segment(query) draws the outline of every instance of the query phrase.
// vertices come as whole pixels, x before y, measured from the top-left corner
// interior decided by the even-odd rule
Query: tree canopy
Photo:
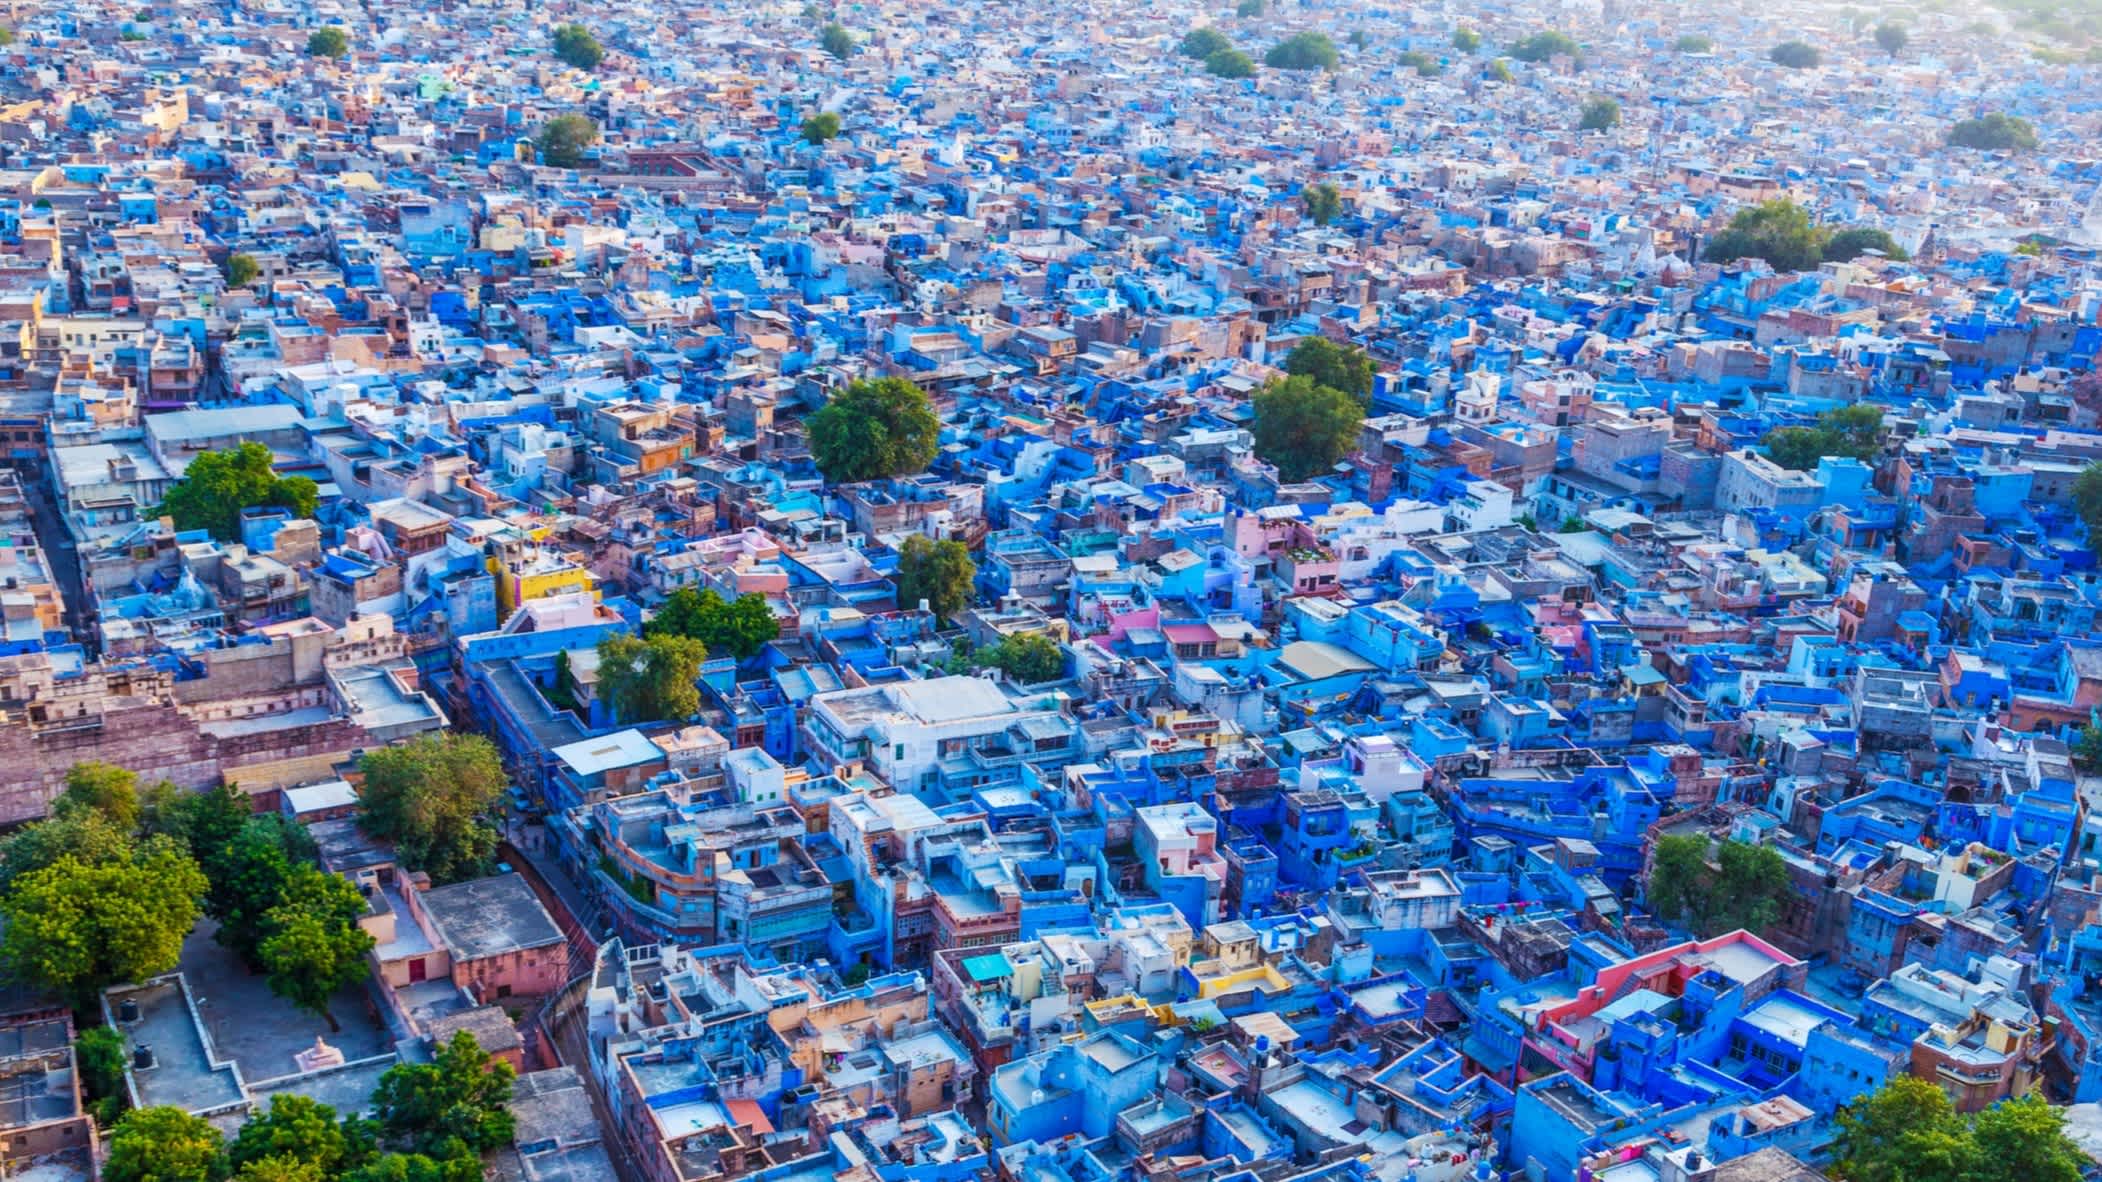
[[[1444,67],[1439,59],[1426,51],[1413,49],[1402,52],[1397,58],[1397,65],[1412,70],[1420,77],[1435,77],[1442,74]]]
[[[1183,56],[1200,60],[1207,59],[1217,52],[1234,48],[1231,40],[1217,28],[1207,25],[1191,30],[1179,41],[1178,52]]]
[[[582,25],[572,22],[557,26],[552,33],[554,53],[559,59],[576,68],[587,71],[595,69],[605,56],[604,49],[593,34]]]
[[[245,1171],[253,1164],[266,1161],[289,1162],[313,1167],[323,1179],[333,1179],[369,1160],[375,1151],[375,1128],[362,1120],[341,1121],[332,1107],[295,1092],[275,1094],[268,1108],[251,1114],[228,1147],[228,1159],[236,1170]]]
[[[1736,211],[1728,228],[1710,239],[1703,256],[1710,261],[1729,262],[1748,257],[1762,258],[1778,271],[1814,270],[1824,258],[1825,233],[1800,206],[1782,197]]]
[[[253,507],[274,506],[288,510],[295,517],[312,518],[318,504],[318,485],[304,476],[278,477],[273,470],[273,457],[267,446],[249,440],[230,450],[205,452],[192,459],[182,479],[170,487],[158,512],[173,519],[177,531],[204,529],[220,541],[238,541],[242,510]]]
[[[494,811],[509,781],[495,747],[484,736],[467,734],[426,734],[404,743],[368,751],[362,760],[361,824],[370,834],[393,842],[405,867],[427,872],[435,883],[450,883],[487,873],[499,836],[486,818]]]
[[[1842,1182],[2004,1182],[2007,1178],[2033,1182],[2077,1182],[2083,1176],[2086,1156],[2064,1133],[2064,1112],[2036,1095],[2007,1100],[1968,1117],[1956,1112],[1947,1094],[1933,1082],[1902,1074],[1874,1093],[1858,1099],[1837,1113],[1839,1136],[1832,1148],[1832,1176]]]
[[[1821,52],[1807,42],[1791,39],[1775,45],[1768,53],[1769,59],[1777,64],[1793,69],[1806,69],[1816,67],[1822,60]]]
[[[574,170],[580,168],[585,159],[585,151],[599,141],[600,131],[595,121],[583,114],[569,113],[553,117],[542,127],[535,144],[537,160],[548,167]]]
[[[229,1163],[222,1137],[210,1123],[174,1106],[140,1108],[124,1114],[108,1137],[108,1154],[100,1174],[104,1182],[221,1182],[229,1176]]]
[[[839,136],[841,128],[840,116],[832,112],[819,112],[805,118],[801,125],[801,135],[806,142],[815,145],[819,145]]]
[[[1580,60],[1582,46],[1571,36],[1558,30],[1543,30],[1513,43],[1507,50],[1508,56],[1522,62],[1533,63],[1547,62],[1558,55]]]
[[[335,994],[360,982],[368,972],[366,957],[374,946],[374,938],[357,923],[366,910],[362,894],[347,878],[303,864],[291,872],[279,902],[265,914],[258,954],[271,989],[297,1006],[323,1016],[333,1032],[341,1029],[328,1004]]]
[[[1586,100],[1581,110],[1579,129],[1588,131],[1607,130],[1620,125],[1622,116],[1620,104],[1610,96],[1596,95]]]
[[[2102,542],[2102,461],[2093,461],[2084,467],[2073,488],[2073,505],[2086,526],[2091,546]]]
[[[1331,40],[1325,33],[1309,30],[1295,34],[1274,45],[1265,56],[1265,64],[1274,68],[1297,71],[1335,70],[1339,63],[1339,53]]]
[[[1246,54],[1236,49],[1229,48],[1217,52],[1205,58],[1205,67],[1208,73],[1218,77],[1230,79],[1244,79],[1254,76],[1256,69],[1254,61]]]
[[[402,1151],[442,1159],[456,1155],[458,1141],[477,1154],[500,1148],[513,1140],[514,1121],[509,1105],[515,1072],[509,1064],[482,1051],[471,1034],[461,1030],[437,1050],[431,1063],[398,1063],[383,1074],[373,1095],[373,1114],[387,1143]]]
[[[70,766],[65,779],[66,787],[52,805],[53,816],[66,816],[87,812],[100,813],[118,829],[127,833],[137,829],[142,819],[142,807],[137,787],[137,776],[129,770],[99,761],[83,761]]]
[[[1057,679],[1064,675],[1064,652],[1058,642],[1050,636],[1039,633],[1026,633],[1004,637],[997,643],[981,649],[974,655],[980,667],[998,668],[1021,684],[1033,684]]]
[[[1265,0],[1240,0],[1236,8],[1237,17],[1245,18],[1262,16],[1266,9]]]
[[[972,601],[976,566],[965,544],[954,539],[937,541],[915,533],[902,543],[896,575],[899,607],[909,610],[916,608],[923,599],[937,617],[947,621],[968,607]]]
[[[1909,33],[1904,26],[1895,22],[1885,21],[1874,30],[1875,42],[1888,54],[1895,55],[1909,43]]]
[[[339,59],[347,55],[349,45],[347,35],[340,27],[325,26],[311,31],[306,44],[306,51],[309,56]]]
[[[1827,261],[1849,261],[1872,249],[1895,261],[1904,261],[1910,256],[1885,230],[1867,227],[1855,227],[1835,232],[1826,242],[1823,249],[1823,258]]]
[[[1341,214],[1342,205],[1340,193],[1335,185],[1324,181],[1304,187],[1301,193],[1301,201],[1307,216],[1318,225],[1326,226],[1335,221]]]
[[[1883,412],[1873,405],[1857,404],[1824,412],[1813,427],[1782,427],[1769,432],[1762,441],[1771,459],[1780,466],[1796,470],[1812,470],[1826,455],[1864,460],[1872,459],[1880,449],[1883,435]]]
[[[1286,356],[1283,368],[1288,375],[1309,377],[1317,384],[1349,393],[1361,403],[1369,403],[1375,370],[1374,362],[1364,350],[1355,346],[1339,344],[1325,337],[1309,336],[1298,341]]]
[[[857,45],[854,36],[843,26],[836,21],[825,24],[820,34],[820,44],[824,51],[837,59],[842,61],[857,52]]]
[[[1684,54],[1705,54],[1713,51],[1714,43],[1711,38],[1698,34],[1682,34],[1676,40],[1674,46],[1676,52]]]
[[[689,637],[701,641],[709,653],[727,654],[746,661],[779,635],[780,626],[764,596],[748,593],[728,601],[712,588],[699,591],[689,588],[676,589],[643,627],[644,636],[667,634]]]
[[[663,720],[683,721],[698,711],[700,703],[697,681],[708,651],[701,641],[686,636],[662,632],[647,638],[625,633],[609,633],[598,641],[598,687],[601,698],[618,719],[634,724]]]
[[[1995,112],[1979,117],[1962,120],[1951,126],[1947,136],[1947,143],[1954,147],[1988,151],[2033,151],[2040,143],[2033,126],[2026,119]]]
[[[242,252],[236,252],[229,255],[224,266],[224,273],[229,286],[235,288],[244,288],[254,281],[260,273],[260,265],[253,255]]]
[[[829,482],[846,483],[919,474],[934,460],[939,446],[940,423],[925,392],[913,382],[897,377],[855,380],[805,422],[813,459]]]
[[[1743,928],[1758,934],[1778,920],[1789,885],[1786,865],[1774,849],[1725,839],[1714,847],[1714,861],[1710,863],[1710,841],[1705,835],[1665,835],[1656,842],[1646,896],[1653,912],[1663,918],[1685,923],[1703,938]]]
[[[1454,30],[1451,40],[1452,47],[1462,53],[1473,53],[1479,49],[1482,44],[1482,39],[1479,33],[1467,27],[1459,27]]]
[[[1255,454],[1276,467],[1281,483],[1295,483],[1324,474],[1351,450],[1363,419],[1363,408],[1352,394],[1318,383],[1304,374],[1274,380],[1255,394],[1253,432]]]
[[[184,939],[196,922],[207,881],[187,852],[171,839],[154,836],[123,855],[89,863],[69,855],[17,878],[0,900],[6,930],[0,936],[0,959],[17,979],[84,1004],[109,984],[146,979],[174,968]]]

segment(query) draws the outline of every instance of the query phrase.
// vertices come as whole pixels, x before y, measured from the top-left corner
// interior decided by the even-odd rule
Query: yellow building
[[[575,592],[595,592],[595,581],[590,571],[546,550],[534,549],[518,557],[490,560],[491,571],[497,576],[497,590],[500,621],[505,620],[522,604],[552,596]]]

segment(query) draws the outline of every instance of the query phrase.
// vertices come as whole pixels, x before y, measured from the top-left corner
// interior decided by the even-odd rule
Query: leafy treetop
[[[593,34],[582,25],[571,22],[556,27],[552,34],[555,56],[575,68],[588,71],[594,69],[605,57],[604,49]]]
[[[939,447],[940,423],[923,389],[905,378],[889,377],[853,381],[805,423],[814,462],[831,483],[847,483],[918,474],[931,464]]]
[[[1271,382],[1255,394],[1253,432],[1255,454],[1277,467],[1281,483],[1296,483],[1325,473],[1351,449],[1363,418],[1363,408],[1352,394],[1318,383],[1306,375],[1296,375]]]
[[[1266,53],[1265,64],[1275,68],[1298,71],[1324,70],[1334,71],[1339,63],[1339,54],[1332,41],[1324,33],[1309,30],[1295,34],[1276,44]]]
[[[487,873],[498,837],[486,818],[494,811],[509,781],[493,743],[478,734],[425,735],[404,743],[368,751],[362,760],[361,823],[367,832],[393,843],[406,868],[427,872],[435,883],[450,883]]]
[[[263,506],[281,507],[300,519],[312,517],[318,505],[318,485],[304,476],[278,477],[273,470],[274,459],[268,447],[249,440],[231,450],[205,452],[192,459],[182,479],[167,491],[159,512],[172,518],[177,531],[204,530],[220,541],[238,541],[242,509]]]
[[[896,577],[899,607],[909,610],[916,609],[922,600],[939,619],[950,620],[972,602],[976,567],[967,548],[962,542],[951,539],[937,541],[915,533],[902,543]]]

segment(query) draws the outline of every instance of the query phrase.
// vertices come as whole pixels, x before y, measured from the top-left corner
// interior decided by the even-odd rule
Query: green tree
[[[1288,375],[1309,377],[1317,384],[1349,393],[1362,404],[1369,404],[1375,370],[1374,362],[1364,350],[1351,345],[1342,345],[1321,336],[1307,336],[1298,341],[1287,355],[1283,368]]]
[[[452,1143],[457,1140],[479,1154],[509,1145],[515,1128],[509,1105],[514,1075],[511,1065],[484,1052],[469,1033],[462,1031],[438,1049],[431,1063],[402,1063],[390,1068],[381,1078],[372,1097],[373,1113],[388,1146],[442,1160],[458,1152]]]
[[[835,112],[819,112],[803,119],[801,126],[801,135],[806,142],[813,145],[820,145],[838,136],[841,129],[841,120]]]
[[[975,655],[977,666],[998,668],[1021,684],[1033,684],[1059,679],[1064,673],[1064,651],[1057,641],[1041,632],[1004,636],[998,643],[979,650]]]
[[[1622,117],[1619,102],[1610,96],[1596,95],[1586,100],[1582,107],[1579,128],[1586,131],[1600,131],[1619,126]]]
[[[578,23],[566,23],[554,28],[552,35],[554,53],[561,60],[575,68],[588,71],[595,69],[605,56],[604,49],[592,33]]]
[[[125,1075],[127,1048],[124,1035],[112,1026],[97,1026],[82,1032],[75,1041],[75,1061],[88,1099],[94,1104],[99,1124],[109,1127],[125,1106],[127,1094]]]
[[[1780,466],[1797,470],[1812,470],[1826,455],[1866,460],[1873,458],[1881,448],[1883,433],[1881,410],[1872,405],[1858,404],[1825,412],[1814,427],[1785,427],[1769,432],[1762,441],[1771,459]]]
[[[1682,54],[1707,54],[1714,50],[1714,41],[1706,36],[1697,34],[1683,34],[1676,39],[1675,51]]]
[[[2033,126],[2025,119],[1995,112],[1980,117],[1959,121],[1950,128],[1947,138],[1949,146],[1988,151],[2030,151],[2038,147],[2039,140]]]
[[[327,1174],[316,1164],[289,1157],[265,1157],[253,1160],[241,1166],[233,1175],[233,1182],[331,1182],[332,1175]]]
[[[369,972],[367,958],[375,939],[357,924],[366,907],[362,894],[348,879],[303,864],[292,872],[280,902],[263,917],[264,936],[257,950],[271,989],[299,1007],[318,1014],[328,1022],[332,1032],[341,1030],[328,1005],[337,992],[360,983]]]
[[[1484,68],[1483,75],[1487,80],[1506,83],[1513,81],[1513,76],[1506,59],[1499,58],[1491,60]]]
[[[1879,47],[1889,54],[1894,56],[1904,48],[1909,41],[1909,33],[1903,25],[1887,20],[1874,30],[1874,37]]]
[[[84,1005],[103,988],[120,982],[144,980],[173,968],[179,959],[182,942],[196,921],[206,880],[186,852],[164,837],[143,842],[131,856],[92,864],[67,856],[17,879],[0,901],[6,931],[0,937],[0,959],[17,979]]]
[[[836,22],[831,22],[824,26],[820,35],[820,44],[824,51],[839,60],[844,60],[855,53],[857,49],[855,38],[843,26]]]
[[[1243,79],[1253,77],[1256,71],[1255,63],[1247,54],[1235,49],[1226,49],[1213,54],[1205,59],[1205,67],[1208,73],[1218,77],[1230,79]]]
[[[690,637],[701,641],[709,653],[726,653],[740,660],[748,660],[779,635],[779,623],[763,595],[747,593],[730,602],[712,589],[697,592],[691,588],[678,588],[667,599],[665,603],[644,626],[644,636],[666,633]]]
[[[267,932],[265,917],[281,901],[294,869],[278,827],[258,817],[247,822],[224,848],[208,852],[202,865],[210,886],[204,909],[218,922],[217,940],[252,965],[259,964],[257,949]]]
[[[1183,37],[1178,46],[1178,52],[1183,56],[1203,61],[1218,52],[1234,48],[1231,40],[1216,28],[1208,25],[1191,30]]]
[[[1836,1116],[1840,1135],[1832,1148],[1833,1174],[1844,1182],[1963,1182],[1971,1170],[1971,1145],[1963,1122],[1940,1086],[1903,1074],[1874,1093],[1840,1109]]]
[[[1520,40],[1509,47],[1507,51],[1509,57],[1528,63],[1546,62],[1558,56],[1565,56],[1575,61],[1581,58],[1581,45],[1571,36],[1558,30],[1543,30]]]
[[[5,888],[24,876],[70,858],[87,866],[129,859],[135,850],[132,835],[116,827],[105,814],[89,811],[56,816],[0,838],[0,888]]]
[[[1482,46],[1482,39],[1479,33],[1467,27],[1459,27],[1454,30],[1451,40],[1452,47],[1460,52],[1470,54],[1475,52]]]
[[[231,450],[203,452],[192,459],[181,480],[169,489],[158,512],[172,518],[178,531],[205,530],[220,541],[238,541],[243,509],[268,505],[286,509],[295,517],[312,518],[318,503],[318,485],[304,476],[278,477],[273,470],[274,461],[268,446],[248,440]]]
[[[340,59],[346,56],[349,48],[347,34],[340,28],[329,25],[311,31],[306,44],[306,51],[309,56]]]
[[[1367,34],[1363,29],[1352,31],[1347,40],[1353,48],[1361,50],[1365,48],[1369,41]]]
[[[1801,207],[1782,197],[1736,211],[1728,228],[1714,237],[1703,252],[1706,260],[1725,263],[1748,257],[1762,258],[1778,271],[1814,270],[1824,258],[1825,234]]]
[[[2045,1101],[2039,1094],[2033,1094],[2005,1101],[1975,1114],[1972,1120],[1972,1134],[1980,1167],[1970,1182],[1988,1182],[1993,1179],[2018,1179],[2022,1182],[2079,1182],[2085,1173],[2088,1157],[2065,1135],[2064,1110]]]
[[[1786,865],[1775,850],[1727,839],[1711,848],[1708,837],[1694,834],[1660,837],[1653,852],[1646,897],[1653,912],[1662,918],[1683,922],[1705,937],[1743,928],[1758,933],[1778,920],[1781,904],[1789,888]]]
[[[4,48],[13,44],[16,39],[16,35],[11,28],[4,26],[0,26],[0,48]]]
[[[161,1106],[133,1110],[123,1116],[109,1136],[107,1157],[100,1175],[104,1182],[221,1182],[228,1177],[230,1168],[220,1133],[207,1122],[177,1107]]]
[[[972,603],[976,567],[965,544],[954,540],[935,541],[919,533],[906,538],[900,549],[896,578],[899,607],[909,610],[923,602],[941,620],[951,619]]]
[[[1426,51],[1412,49],[1402,52],[1397,58],[1397,64],[1403,68],[1412,69],[1419,77],[1435,77],[1442,74],[1444,68],[1440,60]]]
[[[209,877],[213,877],[213,856],[229,847],[248,824],[256,818],[250,798],[234,784],[192,793],[163,784],[149,791],[143,802],[142,831],[146,836],[160,835],[169,837],[186,849]]]
[[[837,484],[920,474],[934,461],[940,442],[940,423],[923,389],[905,378],[889,377],[854,381],[805,422],[813,459],[828,481]]]
[[[1261,17],[1266,11],[1265,0],[1240,0],[1236,9],[1237,16],[1241,18]]]
[[[229,1162],[237,1171],[267,1160],[313,1166],[323,1178],[332,1179],[370,1159],[375,1150],[375,1129],[362,1120],[339,1121],[333,1107],[296,1093],[282,1093],[273,1097],[267,1110],[256,1112],[242,1125],[228,1149]]]
[[[1303,208],[1309,218],[1319,225],[1325,226],[1331,224],[1340,216],[1342,209],[1341,196],[1335,185],[1325,182],[1321,182],[1304,187],[1300,195]]]
[[[536,140],[536,158],[547,167],[575,170],[584,163],[586,149],[599,142],[600,132],[595,121],[582,114],[570,113],[551,118],[542,128]]]
[[[700,701],[696,683],[708,650],[698,639],[663,633],[646,638],[624,633],[608,633],[598,643],[599,666],[598,683],[600,695],[617,718],[634,724],[660,720],[683,721],[699,710]]]
[[[2102,460],[2097,460],[2084,467],[2073,488],[2072,499],[2076,511],[2087,528],[2091,544],[2102,543]]]
[[[248,287],[260,274],[260,265],[253,255],[242,252],[236,252],[229,255],[224,266],[224,275],[229,286],[236,289]]]
[[[1266,53],[1265,64],[1274,68],[1297,71],[1335,70],[1339,63],[1339,54],[1330,38],[1318,31],[1303,31],[1277,43]]]
[[[65,789],[53,803],[52,810],[55,815],[95,812],[104,815],[119,831],[132,832],[138,828],[142,815],[136,775],[128,769],[93,760],[76,763],[67,771]]]
[[[495,747],[483,736],[465,734],[425,735],[402,744],[368,751],[362,760],[361,824],[370,834],[393,842],[405,867],[426,872],[436,883],[450,883],[487,873],[499,837],[489,820],[509,782]]]
[[[1350,452],[1363,419],[1363,408],[1350,393],[1320,384],[1302,374],[1272,381],[1255,395],[1253,433],[1255,454],[1276,467],[1281,483],[1297,483],[1325,473]]]
[[[462,1142],[455,1141],[451,1156],[436,1158],[421,1154],[387,1153],[343,1175],[342,1182],[480,1182],[484,1175],[480,1158]]]
[[[1849,261],[1872,249],[1895,261],[1904,261],[1910,256],[1885,230],[1863,227],[1856,227],[1834,233],[1826,242],[1823,249],[1823,256],[1826,261]]]
[[[2102,727],[2091,723],[2083,727],[2070,746],[2071,759],[2080,769],[2091,774],[2102,773]]]
[[[1822,56],[1819,50],[1804,41],[1791,39],[1775,45],[1769,52],[1768,58],[1777,64],[1793,69],[1812,69],[1821,63]]]

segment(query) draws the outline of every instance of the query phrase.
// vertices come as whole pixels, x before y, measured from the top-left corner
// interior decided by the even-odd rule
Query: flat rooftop
[[[421,901],[425,912],[455,959],[476,960],[560,943],[563,937],[524,878],[515,872],[435,888],[424,893]]]

